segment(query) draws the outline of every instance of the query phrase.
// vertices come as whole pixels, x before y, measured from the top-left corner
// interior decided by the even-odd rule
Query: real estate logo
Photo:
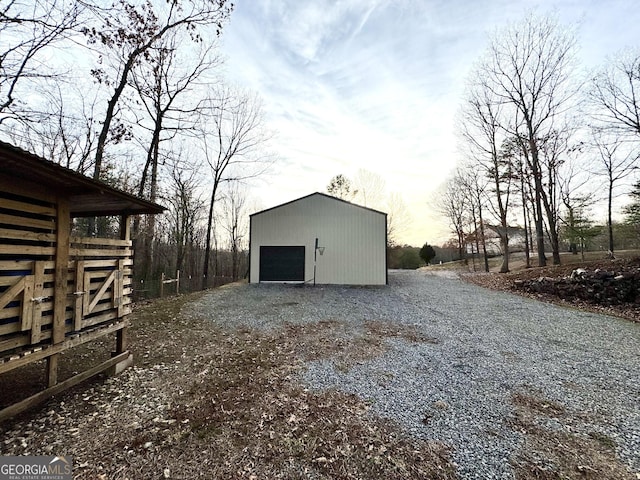
[[[0,458],[0,480],[72,480],[73,476],[72,471],[73,457],[69,456],[5,456]]]

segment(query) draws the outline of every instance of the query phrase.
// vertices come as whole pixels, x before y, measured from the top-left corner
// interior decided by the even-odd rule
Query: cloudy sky
[[[563,23],[576,25],[583,68],[598,67],[608,56],[627,46],[640,46],[640,8],[636,0],[571,0],[543,2],[488,0],[238,0],[230,23],[225,30],[223,50],[227,58],[226,70],[229,80],[258,92],[264,100],[267,127],[275,132],[272,147],[280,157],[268,178],[251,191],[263,209],[318,191],[324,192],[331,178],[339,173],[352,178],[360,168],[384,176],[388,191],[401,193],[413,221],[400,240],[418,246],[427,241],[438,244],[449,237],[446,225],[431,206],[439,186],[444,182],[459,158],[456,144],[455,121],[469,70],[488,45],[487,35],[509,22],[519,19],[532,8],[538,13],[554,12]]]

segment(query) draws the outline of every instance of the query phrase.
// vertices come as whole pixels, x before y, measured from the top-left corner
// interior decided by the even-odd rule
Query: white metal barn
[[[386,240],[386,227],[387,217],[385,213],[361,206],[321,193],[314,193],[299,199],[250,215],[250,283],[271,282],[364,285],[383,285],[387,283]]]

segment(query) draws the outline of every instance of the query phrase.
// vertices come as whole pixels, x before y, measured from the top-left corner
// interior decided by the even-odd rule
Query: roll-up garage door
[[[304,281],[305,251],[305,246],[260,246],[260,270],[259,281]]]

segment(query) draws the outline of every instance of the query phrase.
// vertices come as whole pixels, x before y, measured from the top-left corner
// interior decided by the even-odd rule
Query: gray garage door
[[[305,246],[260,246],[260,270],[259,281],[304,281],[305,251]]]

